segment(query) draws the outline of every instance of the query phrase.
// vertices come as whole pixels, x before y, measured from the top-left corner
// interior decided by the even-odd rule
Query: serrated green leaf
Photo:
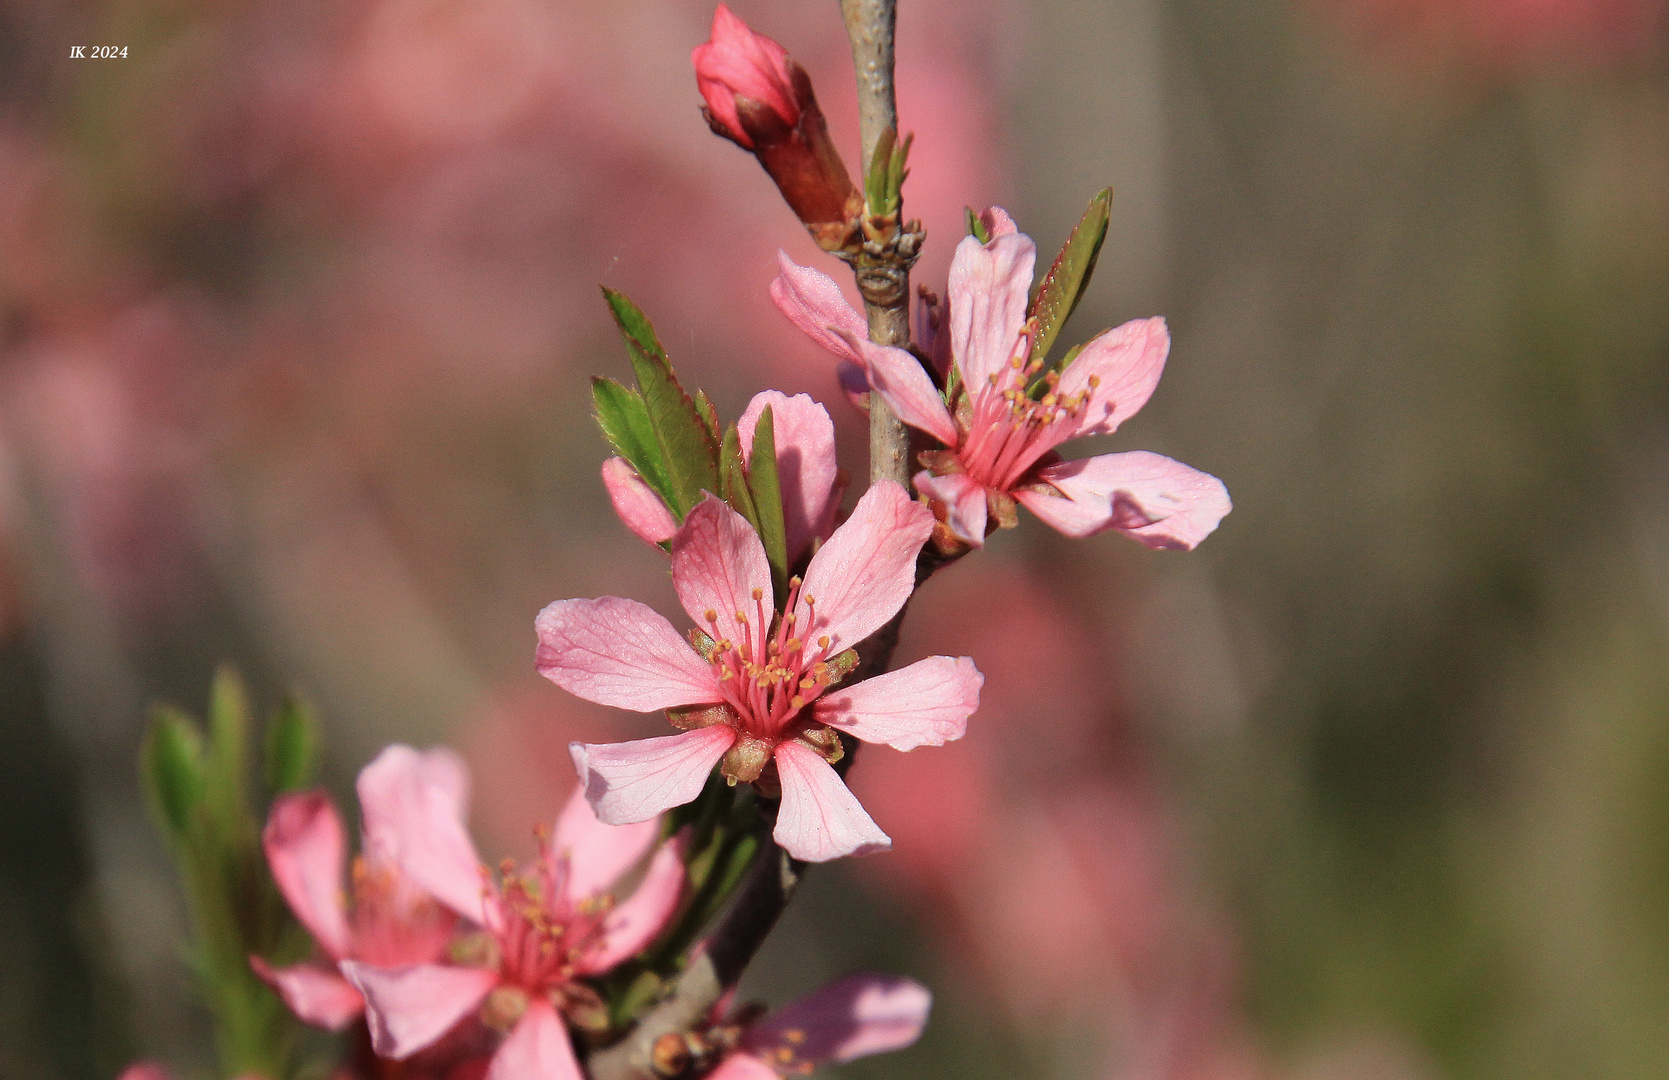
[[[185,843],[193,833],[196,811],[203,801],[204,788],[202,739],[194,723],[181,713],[163,705],[152,709],[151,723],[141,749],[141,770],[144,786],[161,823],[174,842]]]
[[[1094,196],[1041,283],[1029,315],[1037,319],[1038,332],[1030,353],[1033,359],[1046,357],[1058,333],[1077,305],[1092,274],[1107,232],[1112,194],[1111,188],[1105,188]]]
[[[757,528],[771,568],[774,592],[778,605],[786,603],[788,577],[785,518],[778,472],[773,409],[768,406],[762,411],[754,430],[748,472],[748,479],[757,513]]]
[[[988,244],[991,240],[991,234],[980,217],[972,207],[965,207],[966,226],[968,235],[972,235],[982,244]]]
[[[633,466],[646,483],[670,504],[670,486],[660,448],[641,395],[635,390],[606,377],[593,376],[592,387],[596,420],[610,446]]]
[[[759,528],[758,514],[748,482],[747,474],[740,448],[738,428],[732,424],[725,432],[720,455],[721,480],[721,497],[753,526],[756,532]]]
[[[668,359],[646,317],[627,297],[605,287],[603,291],[625,340],[638,386],[665,465],[668,483],[668,506],[680,521],[701,499],[703,490],[713,491],[718,488],[718,447],[707,424],[691,398],[676,379]]]
[[[310,705],[294,692],[286,695],[269,720],[266,728],[263,762],[267,791],[274,794],[299,790],[312,782],[319,738],[316,717]]]
[[[696,411],[705,422],[710,433],[715,441],[721,440],[721,427],[714,407],[703,390],[698,389],[694,399]]]

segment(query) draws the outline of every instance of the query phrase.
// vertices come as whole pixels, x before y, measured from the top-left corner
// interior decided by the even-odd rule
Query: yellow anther
[[[1093,389],[1099,387],[1101,381],[1099,375],[1090,375],[1087,381],[1089,387]]]
[[[705,620],[709,622],[717,622],[717,612],[713,609],[707,609],[704,613]]]
[[[818,644],[820,648],[827,649],[831,643],[831,638],[827,635],[823,635],[818,638]]]
[[[753,589],[751,594],[753,599],[757,601],[762,600],[763,593],[761,588],[757,587]]]
[[[805,703],[805,700],[803,696],[796,694],[791,699],[790,703],[792,708],[799,709],[803,707]]]
[[[734,615],[735,619],[744,625],[748,623],[748,620],[745,612],[738,610]]]

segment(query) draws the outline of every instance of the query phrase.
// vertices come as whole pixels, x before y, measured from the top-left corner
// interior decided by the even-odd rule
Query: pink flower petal
[[[672,536],[678,527],[675,519],[660,497],[624,458],[613,457],[606,460],[601,467],[601,476],[617,516],[636,535],[652,545],[658,545]]]
[[[914,483],[917,490],[931,499],[944,505],[946,510],[945,524],[954,534],[976,547],[982,546],[987,524],[987,501],[984,487],[970,479],[966,474],[951,474],[936,476],[925,470],[915,476]]]
[[[997,236],[986,246],[972,236],[962,238],[952,260],[947,289],[950,305],[950,324],[953,356],[966,386],[984,389],[991,374],[997,373],[1010,361],[1025,321],[1036,253],[1034,242],[1022,233],[1014,232]]]
[[[1041,519],[1067,536],[1082,537],[1111,527],[1153,548],[1191,549],[1212,532],[1232,507],[1225,485],[1215,477],[1153,452],[1136,451],[1057,463],[1039,470],[1037,476],[1063,491],[1064,498],[1033,489],[1017,489],[1015,497]]]
[[[786,1065],[840,1063],[869,1055],[902,1049],[916,1042],[928,1019],[932,996],[925,987],[906,977],[856,973],[771,1013],[746,1033],[741,1047],[763,1058],[784,1061]],[[785,1060],[783,1049],[793,1056]]]
[[[1112,432],[1146,404],[1161,377],[1169,349],[1169,336],[1163,317],[1133,320],[1092,339],[1061,374],[1056,394],[1063,398],[1089,392],[1088,405],[1060,438]],[[1093,377],[1099,381],[1093,388],[1088,381]]]
[[[529,1002],[528,1007],[494,1055],[485,1080],[584,1080],[584,1075],[578,1063],[565,1025],[548,1000],[535,995]]]
[[[768,286],[771,298],[786,317],[816,342],[842,360],[863,367],[862,357],[844,334],[866,339],[868,331],[866,319],[848,303],[838,284],[830,277],[814,269],[796,264],[783,252],[778,250],[779,275]]]
[[[880,830],[826,760],[805,745],[791,741],[778,744],[775,755],[782,786],[782,799],[773,836],[777,843],[793,857],[808,862],[822,862],[854,854],[866,854],[891,849],[891,839]]]
[[[690,512],[672,542],[672,575],[674,587],[687,614],[698,627],[718,640],[756,643],[775,606],[769,563],[759,536],[744,518],[719,498],[709,495]],[[736,618],[739,611],[754,624],[753,630]],[[713,678],[709,665],[707,677],[710,685]],[[706,614],[714,614],[717,628]],[[753,598],[756,590],[762,599]]]
[[[900,609],[913,590],[916,556],[932,531],[935,518],[926,506],[914,501],[897,483],[885,482],[873,485],[858,502],[851,515],[811,559],[796,606],[800,634],[810,642],[829,634],[835,652],[856,645],[885,623]],[[815,621],[807,599],[815,600]]]
[[[611,969],[649,945],[660,933],[680,903],[686,878],[681,846],[676,840],[662,845],[651,861],[643,879],[631,897],[611,911],[604,924],[602,942],[596,950],[581,957],[576,967],[583,974],[600,974]]]
[[[421,753],[405,745],[390,746],[360,772],[357,788],[367,821],[374,821],[379,845],[407,878],[447,906],[477,923],[484,922],[482,867],[462,820],[461,791],[467,773],[461,761],[449,750],[436,749]]]
[[[967,720],[977,708],[983,677],[969,657],[934,656],[856,684],[826,693],[814,706],[816,719],[867,742],[884,743],[904,752],[923,745],[939,746],[965,734]]]
[[[746,1052],[734,1052],[726,1057],[714,1070],[707,1075],[706,1080],[782,1080],[782,1075],[758,1058]]]
[[[274,990],[297,1017],[307,1024],[332,1031],[340,1031],[364,1012],[364,1001],[359,991],[336,971],[309,964],[300,964],[282,968],[274,968],[259,957],[251,956],[250,963],[256,974]]]
[[[349,953],[351,936],[343,891],[347,849],[345,831],[335,806],[322,791],[282,795],[274,801],[261,839],[274,880],[295,915],[333,961]]]
[[[604,824],[595,816],[582,786],[576,786],[553,829],[552,846],[554,856],[565,863],[564,891],[568,900],[577,903],[607,891],[620,877],[637,864],[654,840],[660,825],[653,819],[622,826]]]
[[[833,530],[839,497],[834,425],[826,409],[804,393],[790,397],[771,389],[755,396],[737,423],[741,444],[751,468],[751,449],[758,420],[767,406],[772,410],[779,484],[781,489],[789,562],[793,562],[808,548],[813,539],[827,539]]]
[[[665,618],[639,602],[616,596],[589,600],[561,600],[548,605],[535,619],[538,637],[537,666],[541,674],[578,697],[601,704],[642,712],[723,700],[710,665],[701,659]]]
[[[132,1064],[119,1075],[118,1080],[171,1080],[170,1074],[163,1067],[152,1062],[137,1062]]]
[[[911,353],[894,347],[879,345],[854,335],[848,340],[863,353],[873,389],[882,395],[901,421],[928,433],[946,445],[954,447],[957,443],[957,428],[938,390],[923,366]]]
[[[476,1007],[499,982],[499,973],[493,969],[437,965],[422,965],[396,970],[382,969],[347,960],[342,965],[343,974],[363,993],[374,1050],[379,1056],[401,1060],[436,1041]]]
[[[587,797],[600,820],[614,826],[646,821],[663,811],[691,801],[699,794],[712,768],[735,740],[735,732],[726,725],[716,725],[675,735],[613,744],[570,744],[570,752]]]

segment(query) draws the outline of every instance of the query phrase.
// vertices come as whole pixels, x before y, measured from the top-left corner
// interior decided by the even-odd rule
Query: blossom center
[[[803,596],[808,615],[805,626],[800,626],[796,606],[801,597],[801,578],[791,578],[783,614],[766,607],[762,588],[752,590],[754,612],[736,611],[733,616],[743,640],[735,641],[721,635],[716,611],[705,612],[712,644],[703,654],[711,662],[724,701],[736,715],[724,719],[741,735],[773,747],[786,736],[795,717],[843,673],[830,660],[832,641],[828,633],[816,634],[820,624],[814,596]]]
[[[511,859],[500,863],[495,925],[490,929],[498,947],[500,973],[504,982],[534,994],[560,988],[574,980],[580,958],[601,945],[604,921],[614,905],[614,897],[606,894],[573,903],[566,898],[567,859],[554,853],[548,829],[539,830],[540,856],[519,870]]]
[[[1010,359],[1001,371],[990,374],[984,386],[965,388],[972,404],[957,457],[968,477],[986,488],[1001,491],[1011,490],[1040,457],[1071,435],[1073,423],[1085,411],[1092,391],[1099,385],[1099,377],[1091,376],[1086,389],[1076,394],[1058,394],[1059,371],[1045,371],[1042,357],[1027,361],[1031,338],[1022,332]]]

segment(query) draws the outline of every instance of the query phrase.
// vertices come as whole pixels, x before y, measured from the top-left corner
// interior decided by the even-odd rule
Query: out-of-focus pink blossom
[[[803,580],[793,577],[779,617],[764,545],[747,521],[713,496],[692,511],[672,542],[672,577],[682,605],[701,631],[697,649],[687,645],[668,621],[643,604],[616,597],[554,602],[537,616],[539,671],[584,699],[639,712],[667,709],[684,734],[620,744],[573,744],[574,760],[588,795],[602,820],[621,823],[643,820],[696,798],[715,763],[734,781],[753,782],[774,763],[783,799],[775,830],[776,841],[797,858],[821,861],[891,845],[830,766],[840,747],[832,729],[905,750],[960,738],[977,703],[982,678],[969,659],[937,656],[837,691],[826,692],[840,675],[841,656],[886,623],[911,595],[917,553],[932,530],[931,514],[895,483],[872,486],[849,518],[812,557]]]
[[[338,971],[342,960],[355,960],[389,968],[433,962],[445,951],[456,919],[402,873],[392,857],[393,830],[405,811],[399,799],[406,772],[420,773],[455,820],[462,822],[469,784],[462,763],[449,751],[438,749],[419,754],[393,746],[360,772],[358,788],[364,824],[363,854],[353,862],[349,888],[344,891],[342,877],[346,856],[346,834],[337,810],[323,791],[283,795],[273,805],[262,838],[270,869],[283,896],[328,959],[330,964],[304,963],[276,969],[258,956],[250,962],[304,1022],[338,1031],[364,1011],[361,995]]]
[[[790,69],[793,62],[784,48],[770,37],[754,32],[722,3],[715,8],[710,40],[694,48],[691,54],[699,90],[705,102],[711,124],[745,149],[755,150],[754,141],[744,129],[738,115],[738,97],[768,109],[785,129],[799,123],[800,113]]]
[[[1045,370],[1045,358],[1030,356],[1032,341],[1025,328],[1036,246],[999,211],[991,211],[998,226],[988,244],[967,236],[958,247],[950,271],[948,306],[949,349],[960,381],[946,399],[917,358],[903,349],[876,344],[849,329],[853,317],[836,313],[843,300],[808,267],[786,267],[771,290],[784,314],[820,341],[841,336],[846,347],[832,349],[844,363],[862,366],[874,391],[882,394],[902,421],[937,438],[947,449],[921,455],[928,467],[913,478],[918,491],[934,500],[948,529],[967,544],[979,546],[990,528],[1013,526],[1017,501],[1066,536],[1080,537],[1113,528],[1153,548],[1192,548],[1212,532],[1231,506],[1225,487],[1216,478],[1160,455],[1139,451],[1062,462],[1054,449],[1071,438],[1112,432],[1145,404],[1159,381],[1170,343],[1162,318],[1136,320],[1095,337],[1061,371]]]
[[[928,989],[908,978],[870,974],[851,975],[763,1017],[744,1032],[735,1048],[710,1075],[710,1080],[779,1080],[783,1077],[805,1075],[821,1064],[847,1062],[865,1056],[903,1049],[915,1043],[926,1024],[932,999]]]
[[[782,499],[787,552],[790,565],[798,564],[813,542],[829,539],[846,481],[837,464],[834,426],[825,408],[805,394],[789,396],[773,390],[755,395],[737,423],[744,463],[751,467],[756,428],[767,407],[771,410],[778,481]],[[626,460],[618,457],[605,460],[601,474],[617,516],[639,537],[656,546],[671,539],[679,526],[663,501]]]
[[[349,959],[341,969],[364,996],[374,1046],[379,1055],[401,1060],[433,1044],[472,1012],[506,1036],[493,1058],[492,1075],[581,1078],[562,1015],[593,1015],[599,1003],[579,979],[606,972],[642,949],[658,935],[681,897],[685,877],[676,841],[659,846],[632,897],[616,905],[609,889],[649,851],[659,825],[653,821],[618,828],[599,822],[577,789],[552,830],[541,835],[538,856],[523,868],[504,867],[496,884],[482,867],[461,821],[452,811],[453,793],[420,767],[422,756],[408,747],[392,747],[384,753],[408,764],[389,775],[388,795],[397,812],[389,830],[393,857],[409,877],[485,932],[453,947],[459,963],[420,963],[392,967]]]

